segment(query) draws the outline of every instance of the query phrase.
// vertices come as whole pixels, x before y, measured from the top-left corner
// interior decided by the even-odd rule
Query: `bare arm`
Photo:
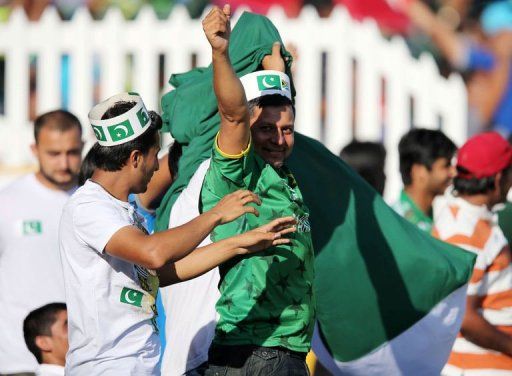
[[[117,231],[108,242],[105,248],[106,253],[151,269],[158,269],[168,262],[177,260],[184,257],[195,249],[217,225],[227,223],[246,213],[260,215],[254,207],[245,205],[251,203],[261,204],[259,198],[250,191],[240,190],[226,196],[211,210],[197,217],[191,221],[181,226],[165,231],[147,235],[134,226],[126,226]]]
[[[182,259],[174,263],[169,263],[157,271],[160,281],[160,286],[165,286],[194,278],[207,272],[233,257],[237,255],[242,255],[263,250],[271,246],[290,243],[290,239],[283,238],[283,236],[295,231],[295,221],[292,217],[279,218],[259,228],[197,249]]]
[[[239,154],[247,148],[250,139],[249,114],[244,90],[240,81],[236,75],[230,62],[228,48],[229,48],[230,26],[229,20],[230,16],[230,8],[227,4],[222,10],[215,6],[203,21],[203,28],[206,36],[212,48],[213,78],[213,83],[215,94],[217,98],[220,117],[221,118],[220,129],[218,141],[220,149],[227,154]]]
[[[461,332],[466,339],[479,346],[489,349],[501,352],[510,356],[512,356],[512,337],[503,332],[499,331],[496,327],[492,325],[481,316],[478,312],[480,298],[476,296],[468,296],[467,298],[466,313],[462,325]]]

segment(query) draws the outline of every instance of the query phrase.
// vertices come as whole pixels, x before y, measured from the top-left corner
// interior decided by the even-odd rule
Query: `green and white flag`
[[[317,301],[317,320],[313,348],[321,361],[335,374],[364,375],[437,375],[444,365],[459,329],[464,312],[466,285],[471,276],[475,255],[432,238],[396,214],[373,189],[344,163],[317,141],[296,133],[294,150],[287,163],[296,178],[309,210],[316,258],[315,286]],[[174,138],[184,146],[177,180],[167,193],[157,213],[156,230],[167,230],[171,209],[202,161],[210,157],[212,144],[219,125],[217,105],[212,86],[212,66],[171,77],[170,82],[176,89],[163,97],[162,102],[164,124],[169,128]],[[230,43],[230,57],[235,70],[240,76],[256,71],[265,55],[270,54],[273,42],[281,40],[277,30],[267,18],[244,12],[233,30]],[[295,94],[290,69],[291,60],[287,59],[287,73],[290,78],[290,93]]]

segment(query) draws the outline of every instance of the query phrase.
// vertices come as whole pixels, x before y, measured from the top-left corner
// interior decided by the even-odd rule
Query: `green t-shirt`
[[[432,216],[427,215],[420,209],[417,206],[411,199],[403,189],[402,191],[399,200],[393,205],[393,209],[399,214],[406,219],[421,229],[431,234],[433,223]]]
[[[211,163],[203,184],[201,195],[202,211],[210,210],[223,196],[239,189],[248,189],[259,195],[263,205],[257,207],[261,216],[245,215],[230,223],[216,227],[211,236],[214,242],[258,227],[276,218],[293,215],[297,220],[297,232],[292,235],[292,244],[276,246],[259,253],[234,258],[220,266],[221,280],[219,286],[221,295],[216,307],[220,317],[216,329],[214,343],[228,345],[255,345],[271,347],[280,346],[294,351],[305,352],[309,350],[314,323],[315,303],[313,288],[314,268],[314,257],[309,220],[309,212],[303,201],[302,195],[291,172],[285,167],[277,170],[257,156],[250,147],[238,156],[230,156],[223,153],[217,148],[215,143],[212,154]]]

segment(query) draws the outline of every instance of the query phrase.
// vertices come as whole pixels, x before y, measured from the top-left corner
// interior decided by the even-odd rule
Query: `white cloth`
[[[65,367],[59,365],[49,364],[41,364],[38,369],[36,373],[36,376],[64,376],[65,372],[64,373]]]
[[[154,323],[154,296],[149,293],[147,286],[158,282],[157,277],[150,272],[131,263],[104,253],[104,247],[115,233],[123,227],[134,225],[140,226],[140,220],[129,203],[118,200],[109,194],[99,185],[88,180],[83,187],[79,188],[64,207],[59,232],[60,250],[63,266],[68,312],[69,349],[66,359],[66,374],[76,376],[105,375],[158,375],[158,364],[160,353],[160,344]]]
[[[25,318],[30,311],[52,302],[65,302],[65,296],[61,265],[58,247],[58,226],[63,206],[69,197],[69,193],[47,188],[38,181],[33,173],[15,181],[0,191],[0,308],[0,332],[2,336],[0,343],[0,373],[36,372],[38,365],[34,357],[28,350],[24,341],[22,325]]]
[[[162,301],[166,314],[166,339],[167,343],[162,362],[162,374],[172,376],[181,375],[187,371],[197,367],[208,359],[208,350],[213,339],[215,327],[218,317],[215,306],[220,294],[218,290],[218,285],[220,278],[218,269],[216,268],[211,271],[195,279],[166,287],[161,289]],[[210,160],[206,160],[200,166],[173,206],[170,216],[170,228],[186,223],[199,215],[199,201],[202,185]],[[210,244],[211,240],[208,236],[199,246],[204,246]]]

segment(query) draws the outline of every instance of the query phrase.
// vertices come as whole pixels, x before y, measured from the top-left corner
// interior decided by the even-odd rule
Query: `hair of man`
[[[126,163],[132,151],[138,150],[145,155],[149,150],[153,146],[158,142],[157,134],[162,126],[162,119],[155,111],[149,111],[151,122],[148,129],[136,138],[123,144],[112,146],[103,146],[98,143],[94,144],[89,153],[92,153],[92,163],[99,169],[106,171],[120,171]],[[132,101],[119,101],[106,111],[101,120],[113,118],[122,114],[128,111],[137,104]]]
[[[453,181],[454,189],[458,195],[469,195],[467,196],[482,194],[486,194],[492,191],[496,188],[495,183],[496,179],[496,175],[489,177],[479,178],[467,178],[455,177]],[[508,167],[501,171],[502,176],[506,176],[512,172],[512,166],[508,166]],[[470,172],[457,165],[457,170],[458,174],[466,174]]]
[[[94,152],[92,148],[91,148],[86,155],[83,160],[82,163],[79,173],[78,178],[78,186],[82,186],[88,179],[92,177],[93,174],[96,167],[93,154]]]
[[[168,154],[168,167],[170,172],[172,176],[172,181],[176,180],[178,174],[179,168],[179,161],[183,153],[182,145],[177,141],[174,141],[172,145],[169,147]]]
[[[39,135],[42,129],[43,128],[48,127],[48,129],[56,130],[62,132],[67,131],[75,127],[80,130],[80,136],[82,133],[82,128],[79,120],[76,116],[69,112],[64,110],[55,110],[43,114],[37,117],[34,121],[34,138],[37,145],[39,139]]]
[[[402,137],[399,143],[400,172],[404,186],[412,185],[412,181],[411,172],[413,165],[417,164],[425,166],[429,171],[435,161],[441,158],[446,158],[449,162],[457,150],[456,146],[444,133],[439,130],[433,130],[420,128],[416,128],[409,131]]]
[[[265,95],[254,99],[248,102],[248,108],[251,118],[254,114],[254,109],[257,107],[263,108],[269,106],[271,107],[290,106],[292,107],[293,114],[295,115],[295,108],[291,100],[283,95],[277,94],[273,94],[269,95]]]
[[[342,149],[339,156],[343,160],[352,168],[366,181],[382,195],[384,190],[385,180],[384,168],[385,166],[386,151],[384,147],[381,143],[373,142],[363,142],[354,140]]]
[[[36,344],[36,338],[39,336],[52,336],[51,327],[56,321],[58,313],[67,309],[65,303],[52,303],[45,305],[30,312],[25,319],[23,323],[23,330],[25,342],[29,350],[35,357],[39,364],[43,362],[41,349]]]

